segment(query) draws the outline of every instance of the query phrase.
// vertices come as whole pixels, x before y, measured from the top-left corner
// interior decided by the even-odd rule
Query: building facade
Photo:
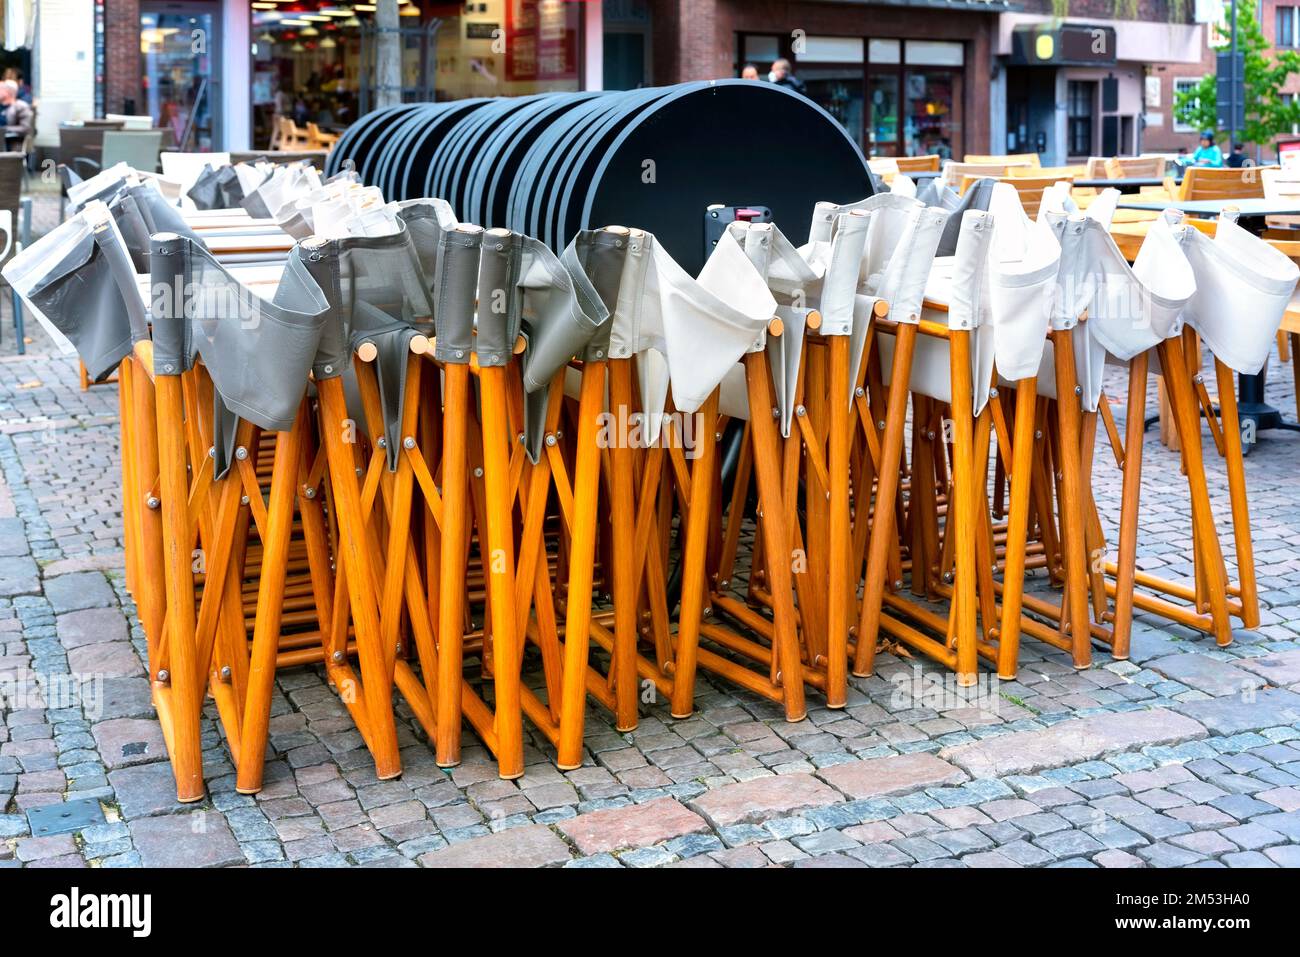
[[[411,101],[561,90],[619,89],[736,76],[750,62],[765,76],[776,58],[790,59],[809,96],[839,120],[867,153],[880,155],[1038,152],[1047,166],[1091,156],[1194,148],[1196,131],[1181,124],[1173,108],[1174,91],[1214,71],[1207,21],[1219,17],[1222,0],[863,0],[407,0],[402,4],[403,98]],[[108,113],[148,114],[188,149],[265,148],[273,114],[286,113],[338,128],[373,106],[374,3],[328,0],[43,0],[42,5],[81,22],[93,37],[89,64],[36,92],[51,102],[41,115],[75,119]],[[1262,21],[1269,36],[1300,46],[1300,6],[1263,0]]]

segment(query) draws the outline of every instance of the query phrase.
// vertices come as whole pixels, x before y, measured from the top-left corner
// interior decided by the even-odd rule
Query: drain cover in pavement
[[[84,798],[71,801],[36,807],[29,810],[27,816],[33,838],[71,832],[86,827],[104,823],[106,819],[102,807],[96,798]]]

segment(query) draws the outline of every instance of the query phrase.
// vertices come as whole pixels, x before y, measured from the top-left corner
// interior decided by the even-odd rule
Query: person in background
[[[18,98],[19,88],[15,81],[8,79],[0,81],[0,112],[3,116],[5,131],[5,146],[8,151],[21,151],[26,138],[34,132],[34,114],[32,106]]]
[[[1241,168],[1247,165],[1247,158],[1244,152],[1244,145],[1239,142],[1233,144],[1231,153],[1226,160],[1226,165],[1230,168]]]
[[[25,82],[23,76],[22,71],[15,67],[10,67],[5,69],[3,79],[12,80],[18,85],[18,98],[28,104],[32,104],[32,93],[30,85]]]
[[[1212,132],[1206,131],[1201,134],[1199,147],[1192,155],[1191,164],[1195,166],[1218,168],[1224,167],[1224,160],[1221,150],[1215,145]]]
[[[769,81],[781,86],[785,86],[798,93],[806,96],[806,85],[793,74],[790,63],[788,59],[782,58],[773,62],[769,76]]]
[[[747,63],[742,67],[741,78],[747,80],[759,80],[758,68],[753,63]]]

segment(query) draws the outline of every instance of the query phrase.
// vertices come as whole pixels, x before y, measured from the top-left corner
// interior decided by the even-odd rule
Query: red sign
[[[578,36],[581,5],[560,0],[506,0],[505,21],[505,72],[507,81],[578,80]]]

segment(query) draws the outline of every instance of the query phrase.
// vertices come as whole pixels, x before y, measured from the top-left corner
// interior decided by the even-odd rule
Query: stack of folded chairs
[[[119,369],[127,580],[147,636],[150,680],[182,801],[203,797],[200,714],[211,697],[244,793],[261,789],[274,681],[278,670],[309,665],[326,671],[384,779],[402,773],[395,699],[404,700],[444,767],[457,764],[466,725],[494,753],[503,778],[523,775],[526,741],[541,742],[562,769],[580,767],[589,701],[626,732],[652,700],[687,718],[704,673],[775,702],[790,722],[806,717],[809,697],[842,708],[851,676],[871,675],[878,649],[897,646],[936,659],[969,686],[982,666],[1013,679],[1023,635],[1060,649],[1085,669],[1096,646],[1126,658],[1134,608],[1202,629],[1223,644],[1260,619],[1232,374],[1261,368],[1298,275],[1294,264],[1223,216],[1208,234],[1169,214],[1156,221],[1131,267],[1108,236],[1106,196],[1079,214],[1065,189],[1050,190],[1031,221],[1011,185],[983,180],[961,195],[895,177],[894,192],[808,210],[811,223],[730,222],[694,276],[654,236],[630,222],[579,232],[560,250],[518,232],[463,223],[440,199],[387,203],[377,188],[292,167],[215,170],[206,185],[298,237],[276,282],[255,291],[213,253],[149,182],[127,175],[96,183],[75,215],[15,259],[4,274],[35,314],[73,345],[95,379]],[[1170,583],[1136,570],[1144,401],[1150,372],[1163,374],[1181,438],[1195,580]],[[1121,517],[1109,540],[1090,490],[1099,436],[1124,473]],[[1235,561],[1230,564],[1210,501],[1201,414],[1227,470]],[[1125,435],[1120,435],[1101,387],[1107,364],[1130,369]],[[1220,403],[1216,414],[1197,365],[1198,343],[1212,353]]]

